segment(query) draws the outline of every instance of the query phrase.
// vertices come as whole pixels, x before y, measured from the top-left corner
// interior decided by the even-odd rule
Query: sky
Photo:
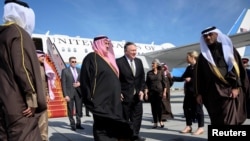
[[[85,38],[93,38],[99,35],[107,35],[111,40],[120,41],[124,40],[138,43],[155,44],[160,45],[164,43],[171,43],[177,47],[198,42],[200,37],[200,32],[204,29],[210,26],[215,26],[225,33],[227,33],[233,25],[244,8],[250,8],[250,0],[211,0],[207,1],[197,0],[22,0],[28,3],[31,8],[35,11],[36,19],[36,24],[34,33],[44,34],[49,31],[50,34],[59,34],[73,36],[79,36]],[[0,11],[0,15],[3,16],[3,8]],[[0,5],[2,8],[4,4],[1,1]]]

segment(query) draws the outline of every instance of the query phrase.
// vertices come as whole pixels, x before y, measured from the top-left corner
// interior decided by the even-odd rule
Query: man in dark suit
[[[132,122],[133,128],[133,140],[138,141],[143,141],[146,139],[139,136],[139,133],[141,125],[143,110],[143,108],[142,103],[144,94],[143,91],[145,83],[145,75],[144,68],[142,62],[139,58],[136,58],[137,50],[137,49],[136,45],[132,42],[128,42],[124,45],[124,49],[125,55],[120,58],[119,57],[116,61],[119,69],[119,77],[121,85],[121,89],[122,95],[121,95],[123,103],[124,117],[125,115],[126,120]]]
[[[82,100],[81,95],[79,78],[80,74],[80,69],[76,67],[76,57],[70,57],[69,60],[70,66],[62,70],[61,77],[61,83],[64,97],[67,102],[68,118],[69,116],[70,125],[72,130],[74,131],[77,129],[85,129],[81,126],[82,108]],[[74,111],[75,110],[76,122],[76,124],[74,119],[73,117]],[[75,109],[74,107],[75,104]]]

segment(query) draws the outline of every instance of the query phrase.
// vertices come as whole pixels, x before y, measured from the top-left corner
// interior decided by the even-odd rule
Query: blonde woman
[[[204,118],[203,105],[196,102],[196,98],[194,92],[194,81],[193,79],[195,71],[196,61],[197,63],[198,52],[196,51],[192,51],[187,53],[187,60],[186,60],[189,65],[187,67],[185,71],[181,77],[173,77],[173,81],[177,81],[179,82],[184,81],[184,95],[185,93],[183,105],[184,114],[186,118],[186,127],[180,132],[183,133],[191,133],[192,131],[192,121],[194,118],[197,119],[198,123],[198,129],[194,132],[191,134],[195,135],[199,135],[203,133],[204,131],[203,126],[204,128]]]

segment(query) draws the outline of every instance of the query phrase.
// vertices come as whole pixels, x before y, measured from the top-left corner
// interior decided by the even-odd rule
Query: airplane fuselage
[[[54,43],[62,58],[67,65],[69,57],[74,56],[76,57],[79,64],[81,63],[85,56],[89,53],[93,51],[92,48],[92,43],[93,39],[76,37],[71,37],[63,35],[50,35],[38,34],[34,34],[32,35],[33,39],[39,40],[43,44],[36,48],[38,48],[42,50],[46,53],[47,53],[47,44],[46,42],[48,38],[50,39],[52,43]],[[148,44],[136,43],[137,47],[137,53],[138,57],[142,58],[144,53],[147,53],[161,50],[174,47],[174,45],[167,43],[160,45]],[[113,46],[115,55],[116,58],[120,57],[124,55],[124,47],[125,41],[112,41]],[[147,68],[151,67],[145,61],[147,60],[143,60],[144,64],[146,68]]]

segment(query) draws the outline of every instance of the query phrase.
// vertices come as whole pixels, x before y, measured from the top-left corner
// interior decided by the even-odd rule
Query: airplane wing
[[[199,43],[195,43],[193,44],[177,47],[172,48],[148,53],[143,54],[147,57],[152,58],[157,58],[162,62],[166,63],[171,71],[174,68],[186,67],[187,66],[186,59],[186,53],[190,51],[196,50],[196,51],[200,52],[200,45]],[[233,35],[229,36],[231,39],[235,48],[238,48],[250,45],[250,33],[249,31],[247,32],[240,33]]]

